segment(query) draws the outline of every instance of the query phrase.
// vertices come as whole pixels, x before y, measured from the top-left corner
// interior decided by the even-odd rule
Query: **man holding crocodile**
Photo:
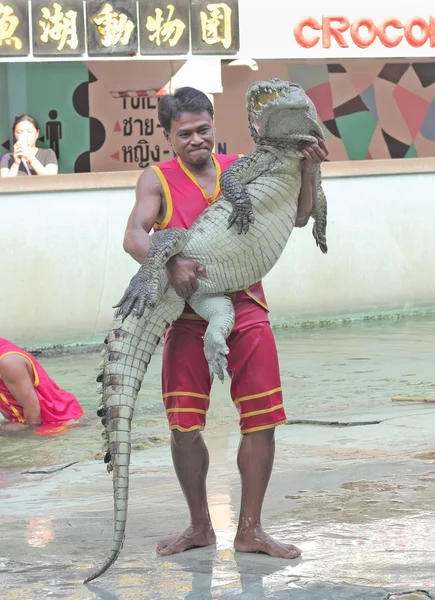
[[[273,465],[275,449],[274,427],[286,421],[283,405],[277,352],[267,313],[267,307],[262,286],[260,282],[232,296],[237,320],[228,341],[228,370],[231,376],[231,396],[240,414],[241,441],[238,454],[238,463],[242,484],[241,510],[234,546],[238,552],[263,552],[275,557],[296,558],[301,552],[294,546],[276,541],[261,528],[261,509]],[[213,107],[205,94],[192,88],[181,88],[175,94],[164,97],[159,104],[159,118],[166,138],[176,154],[174,159],[145,170],[139,178],[136,191],[136,202],[128,221],[123,248],[140,264],[144,263],[150,246],[149,231],[174,227],[187,229],[204,209],[220,194],[220,174],[239,157],[213,154],[214,138]],[[186,304],[183,314],[166,332],[163,356],[162,389],[164,402],[171,432],[171,448],[175,471],[189,507],[191,524],[182,534],[158,542],[157,554],[166,555],[214,544],[216,540],[207,505],[206,482],[209,460],[208,452],[201,433],[204,429],[211,385],[209,367],[204,355],[203,337],[207,324]],[[304,143],[299,147],[305,157],[302,167],[302,180],[295,225],[300,228],[307,224],[315,200],[316,188],[313,176],[314,168],[327,157],[325,143],[318,137],[318,144]],[[205,267],[190,259],[176,255],[169,260],[166,268],[169,281],[179,296],[188,299],[198,289],[198,278],[207,278]]]

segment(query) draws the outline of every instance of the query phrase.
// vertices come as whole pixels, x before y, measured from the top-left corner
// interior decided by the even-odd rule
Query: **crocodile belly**
[[[232,209],[232,204],[222,198],[209,208],[194,224],[182,254],[198,261],[207,267],[207,278],[200,281],[201,292],[219,293],[244,289],[263,278],[273,267],[281,255],[289,238],[295,222],[300,185],[300,176],[299,171],[296,176],[278,177],[267,180],[260,178],[247,186],[252,204],[256,222],[250,225],[248,233],[239,235],[235,227],[228,229],[227,225]]]

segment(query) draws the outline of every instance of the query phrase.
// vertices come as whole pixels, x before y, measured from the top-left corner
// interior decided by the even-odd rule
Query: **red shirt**
[[[28,360],[32,367],[34,379],[33,384],[40,404],[42,424],[45,425],[55,423],[64,423],[71,420],[79,419],[85,413],[74,395],[58,387],[56,383],[52,380],[36,359],[27,352],[6,339],[0,338],[0,359],[9,354],[17,354],[23,356]],[[20,423],[25,423],[23,408],[17,403],[0,376],[0,412],[10,421]]]

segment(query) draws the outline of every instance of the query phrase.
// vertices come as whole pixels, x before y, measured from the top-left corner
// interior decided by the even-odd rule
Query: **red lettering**
[[[312,48],[318,43],[320,39],[319,35],[309,38],[305,37],[304,30],[305,27],[310,28],[315,31],[321,31],[322,27],[318,21],[312,17],[309,17],[300,22],[295,26],[294,31],[294,35],[296,40],[299,45],[305,48]]]
[[[371,18],[365,17],[356,20],[351,23],[348,18],[341,16],[322,16],[321,24],[313,17],[308,17],[296,24],[294,28],[294,36],[299,45],[306,48],[312,48],[317,45],[320,40],[320,34],[309,37],[303,32],[306,27],[316,31],[322,31],[322,44],[324,48],[331,48],[332,37],[341,48],[348,48],[349,44],[343,34],[350,29],[350,36],[354,44],[360,48],[365,49],[372,45],[377,38],[385,48],[395,48],[405,39],[410,46],[417,48],[422,47],[429,39],[431,48],[435,48],[435,16],[431,16],[427,19],[420,17],[413,17],[404,24],[397,17],[391,17],[383,21],[378,26]],[[396,33],[387,30],[396,29]],[[362,34],[361,29],[367,30]]]
[[[336,40],[339,46],[345,48],[350,47],[342,34],[349,29],[349,20],[345,17],[324,17],[323,15],[322,20],[323,48],[331,48],[331,35]],[[332,23],[337,21],[338,25],[333,26]]]
[[[429,25],[423,18],[419,17],[415,17],[406,23],[405,28],[405,37],[410,45],[417,48],[422,46],[426,43],[429,38]],[[414,27],[418,27],[420,30],[420,36],[416,36],[413,30]]]
[[[431,47],[435,47],[435,17],[433,17],[431,16],[429,20],[430,40],[430,45]]]
[[[403,34],[398,34],[394,36],[388,35],[387,28],[392,27],[398,30],[403,29],[403,25],[399,19],[395,18],[390,18],[381,23],[378,27],[378,36],[381,42],[384,46],[388,48],[392,48],[398,46],[403,39]]]
[[[370,46],[375,40],[377,35],[377,28],[373,20],[368,18],[362,18],[357,21],[353,22],[351,26],[351,35],[352,39],[357,46],[361,48],[366,48]],[[359,30],[362,28],[366,28],[368,31],[368,36],[362,36]]]

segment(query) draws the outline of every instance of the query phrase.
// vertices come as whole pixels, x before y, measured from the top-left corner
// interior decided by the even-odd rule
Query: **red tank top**
[[[18,354],[25,357],[30,363],[32,367],[34,378],[34,387],[40,403],[42,423],[44,425],[55,423],[64,423],[68,421],[79,419],[85,413],[74,395],[58,387],[56,383],[50,378],[38,361],[27,352],[5,339],[0,338],[0,360],[5,356],[11,354]],[[17,403],[2,380],[0,374],[0,412],[4,414],[9,421],[20,423],[25,423],[23,411],[22,407]]]
[[[175,227],[186,229],[190,227],[197,217],[221,194],[220,185],[220,174],[242,155],[236,155],[212,154],[212,158],[215,164],[216,172],[216,181],[213,196],[208,196],[195,177],[178,157],[151,167],[156,173],[161,183],[166,198],[166,213],[161,224],[154,224],[154,230],[160,230]],[[263,288],[260,281],[238,294],[246,294],[264,308],[268,310]],[[193,311],[187,304],[184,313],[192,315]],[[197,319],[201,317],[195,315]]]

